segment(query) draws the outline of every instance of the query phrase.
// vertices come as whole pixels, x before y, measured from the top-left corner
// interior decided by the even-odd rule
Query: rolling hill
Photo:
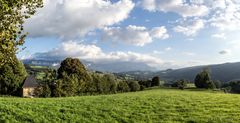
[[[239,80],[240,78],[240,62],[236,62],[238,63],[228,63],[215,65],[199,66],[185,68],[173,70],[174,69],[170,69],[156,72],[146,71],[134,71],[118,73],[117,75],[124,76],[132,76],[133,78],[140,79],[149,79],[155,76],[160,76],[162,80],[169,81],[174,81],[180,79],[186,79],[191,80],[193,81],[196,75],[204,69],[209,69],[213,80],[219,80],[223,82],[228,82],[232,80]]]

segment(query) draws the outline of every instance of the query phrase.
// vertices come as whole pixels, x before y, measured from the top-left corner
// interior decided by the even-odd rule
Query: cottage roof
[[[28,76],[24,82],[23,88],[35,87],[39,86],[38,85],[37,81],[33,75],[29,76]]]

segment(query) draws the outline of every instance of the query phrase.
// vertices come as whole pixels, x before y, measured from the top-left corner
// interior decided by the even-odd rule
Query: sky
[[[122,61],[127,62],[144,63],[159,70],[171,68],[177,68],[188,67],[198,65],[217,64],[229,62],[240,62],[240,44],[239,37],[240,31],[240,0],[44,0],[44,8],[38,9],[37,13],[25,22],[24,27],[25,31],[29,33],[28,37],[25,44],[26,49],[18,54],[19,59],[62,59],[68,57],[75,57],[80,59],[98,63],[101,62],[110,63]]]

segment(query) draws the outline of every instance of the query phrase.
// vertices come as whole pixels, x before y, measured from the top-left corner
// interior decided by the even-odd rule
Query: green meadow
[[[193,90],[157,89],[143,91],[110,95],[88,96],[75,97],[57,98],[26,98],[4,97],[0,97],[0,122],[73,122],[86,122],[90,123],[95,122],[103,122],[112,123],[116,122],[127,123],[156,122],[170,123],[175,122],[182,122],[197,123],[201,122],[226,123],[236,123],[240,122],[240,95],[231,94],[227,94],[220,92],[197,90]]]

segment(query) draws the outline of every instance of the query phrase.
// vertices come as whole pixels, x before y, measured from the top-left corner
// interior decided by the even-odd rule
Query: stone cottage
[[[37,81],[33,75],[29,76],[28,76],[24,82],[24,84],[22,88],[22,96],[25,97],[34,97],[35,96],[34,93],[35,89],[39,86],[38,85]]]

